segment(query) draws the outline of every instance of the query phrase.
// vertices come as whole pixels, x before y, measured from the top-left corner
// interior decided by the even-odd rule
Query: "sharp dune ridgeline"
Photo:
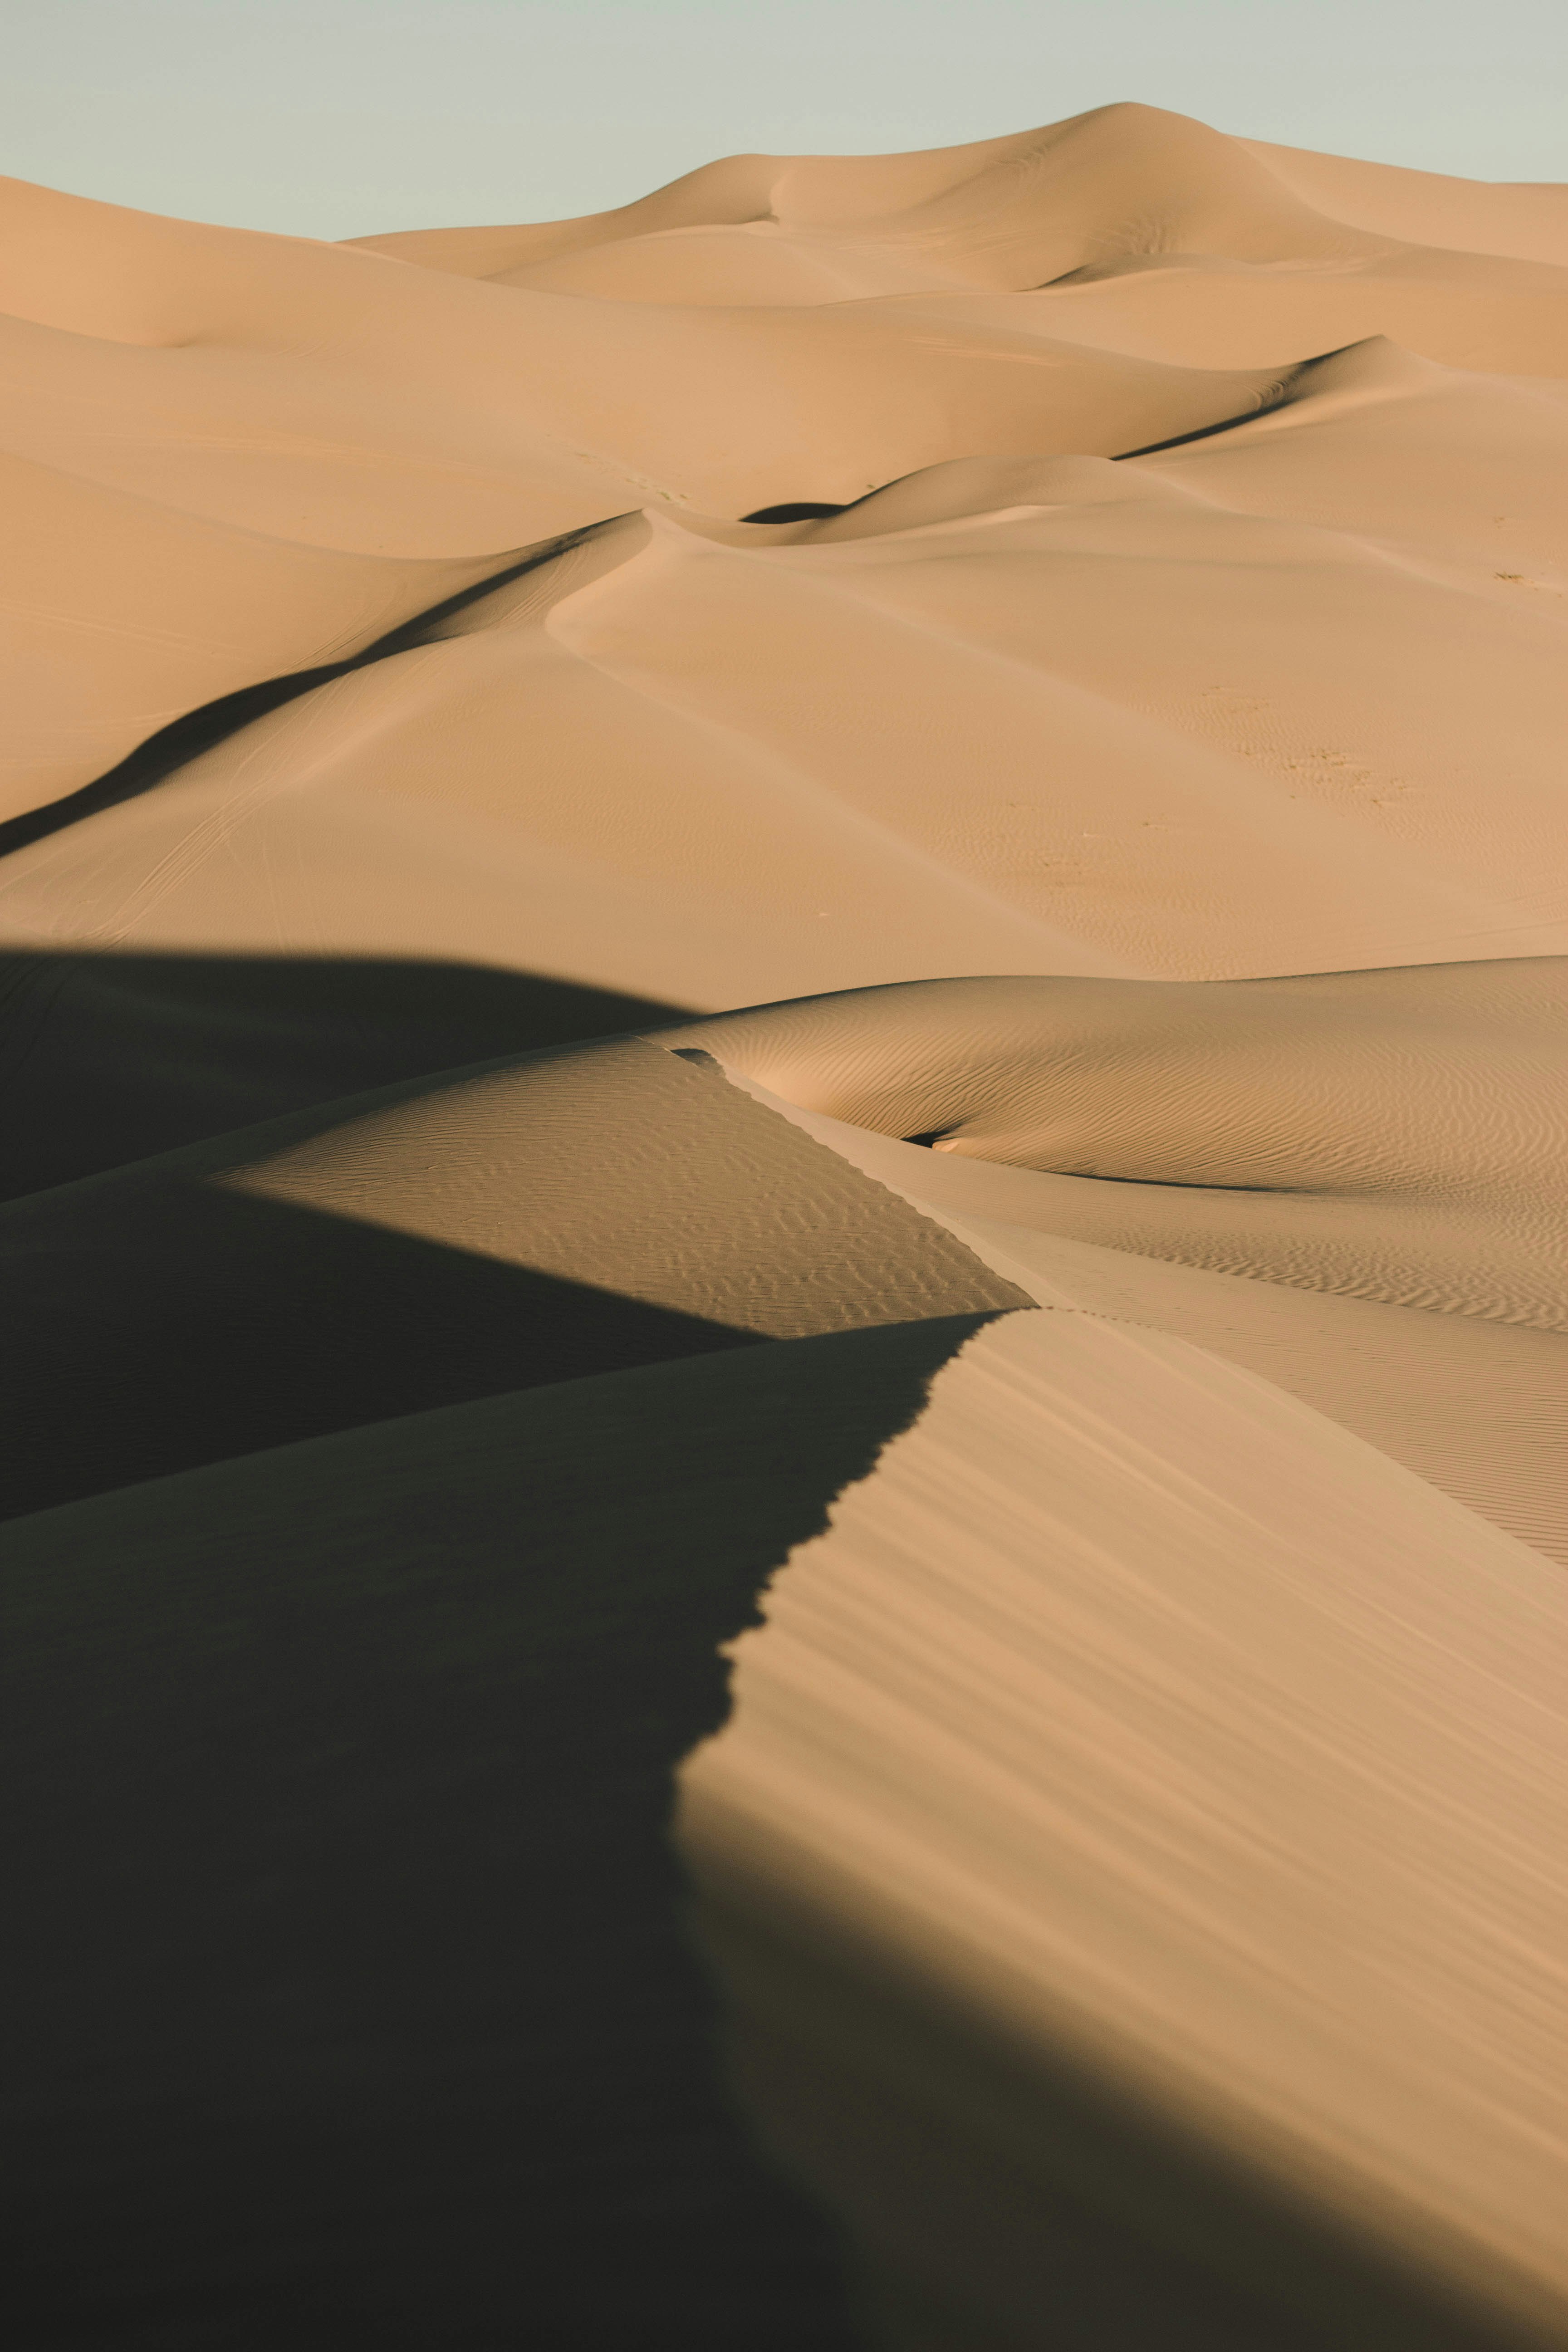
[[[0,182],[0,1251],[6,1304],[0,1528],[9,1938],[5,2263],[22,2352],[1551,2352],[1568,2320],[1568,187],[1479,184],[1236,139],[1149,106],[1121,105],[973,147],[866,158],[734,156],[602,215],[323,243],[205,226]]]

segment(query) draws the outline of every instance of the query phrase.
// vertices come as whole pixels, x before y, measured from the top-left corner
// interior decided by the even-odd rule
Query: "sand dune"
[[[374,663],[240,728],[160,790],[5,861],[0,921],[10,937],[99,945],[483,957],[703,1007],[917,976],[1051,970],[1200,977],[1559,952],[1568,944],[1559,745],[1568,715],[1563,646],[1568,577],[1568,408],[1534,387],[1458,378],[1377,346],[1283,374],[1257,421],[1134,463],[948,460],[823,521],[742,527],[661,511],[603,525]],[[1434,469],[1458,486],[1435,510]]]
[[[1310,206],[1358,229],[1452,250],[1568,265],[1568,191],[1560,185],[1488,184],[1255,142],[1243,142],[1249,152]]]
[[[678,1033],[801,1106],[979,1163],[974,1207],[1132,1249],[1301,1286],[1568,1331],[1568,1264],[1563,1258],[1568,964],[1555,960],[1204,986],[1060,981],[925,983],[721,1017]],[[1003,1170],[1040,1171],[1009,1189]]]
[[[755,1341],[1027,1304],[1028,1294],[873,1181],[725,1084],[713,1066],[628,1038],[390,1089],[24,1198],[0,1208],[14,1339],[7,1416],[27,1433],[0,1507],[11,1516],[227,1456],[451,1402]],[[146,1333],[162,1325],[178,1343],[146,1360]]]
[[[169,720],[225,694],[289,671],[323,667],[359,652],[407,619],[504,566],[505,554],[463,562],[354,556],[262,538],[14,458],[5,467],[5,600],[10,617],[3,685],[8,719],[0,803],[5,819],[48,803],[95,780]]]
[[[739,1638],[734,1719],[685,1769],[681,1840],[720,1917],[742,1913],[731,1983],[763,2039],[752,2098],[807,2175],[823,2179],[927,2319],[918,2341],[1039,2343],[1058,2262],[1034,2219],[1054,2189],[1108,2201],[1154,2242],[1228,2268],[1246,2304],[1291,2273],[1300,2321],[1341,2344],[1465,2341],[1464,2303],[1558,2334],[1568,2308],[1556,2188],[1540,2156],[1559,2118],[1562,1782],[1542,1780],[1537,1727],[1561,1716],[1565,1601],[1561,1573],[1346,1436],[1184,1345],[1062,1312],[1005,1318],[939,1374],[927,1412],[778,1580],[763,1629]],[[1057,2136],[1065,2065],[1250,2167],[1256,2206],[1123,2126]],[[1413,2319],[1398,2290],[1347,2294],[1340,2258],[1290,2228],[1304,2190],[1321,2230],[1397,2252],[1437,2306]],[[878,2101],[890,2073],[906,2129],[897,2203],[841,2144],[837,2117]],[[794,1982],[755,1964],[746,1932],[774,1909],[805,1949]],[[814,2131],[788,2060],[838,2079],[830,2114]],[[1109,2326],[1160,2328],[1160,2303],[1132,2287],[1109,2298]],[[979,2177],[991,2209],[984,2275],[976,2279],[968,2213]],[[884,1979],[929,2017],[911,2052],[903,2002],[876,2003]],[[992,2029],[984,2059],[963,2048],[967,2016]]]
[[[1372,1220],[1347,1215],[1345,1198],[1281,1196],[1264,1210],[1250,1189],[1190,1188],[1047,1175],[899,1141],[785,1101],[730,1066],[735,1082],[936,1221],[1042,1307],[1074,1309],[1178,1336],[1260,1375],[1324,1412],[1514,1536],[1568,1561],[1568,1459],[1562,1440],[1568,1406],[1568,1346],[1552,1297],[1543,1299],[1544,1319],[1501,1319],[1495,1293],[1480,1289],[1476,1274],[1497,1241],[1458,1214],[1441,1222],[1384,1196],[1377,1244],[1368,1247]]]
[[[0,1242],[8,1311],[0,1547],[20,1916],[12,2260],[30,2347],[877,2345],[894,2352],[1568,2345],[1561,2248],[1568,1376],[1568,189],[1476,184],[1236,139],[1152,107],[1113,106],[1039,131],[921,155],[724,159],[618,210],[557,224],[402,230],[338,247],[189,224],[0,183],[5,715],[0,746]]]

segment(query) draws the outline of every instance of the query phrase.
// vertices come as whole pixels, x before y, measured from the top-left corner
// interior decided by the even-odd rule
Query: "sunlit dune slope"
[[[1310,207],[1372,235],[1450,249],[1568,266],[1568,185],[1491,184],[1249,141],[1241,143]]]
[[[1325,1289],[1568,1330],[1564,1172],[1568,1166],[1568,961],[1544,960],[1203,986],[1058,980],[930,982],[722,1016],[675,1033],[802,1107],[980,1163],[999,1207],[1012,1170],[1039,1171],[1025,1197],[1052,1197],[1046,1219],[1086,1237]]]
[[[0,461],[7,527],[0,549],[0,590],[8,615],[0,684],[7,719],[0,767],[0,822],[51,802],[93,781],[169,720],[197,705],[285,672],[330,665],[359,652],[395,627],[505,566],[506,552],[465,562],[361,556],[263,537],[20,459]]]
[[[1026,1304],[1028,1294],[890,1192],[725,1084],[712,1066],[630,1038],[426,1081],[294,1118],[7,1203],[0,1212],[12,1333],[7,1412],[27,1440],[14,1454],[3,1507],[12,1515],[239,1453],[450,1402],[780,1338]],[[148,1330],[167,1331],[171,1344],[148,1354]]]
[[[703,1007],[932,973],[1048,970],[1198,976],[1539,953],[1568,945],[1561,745],[1568,721],[1568,408],[1538,387],[1460,376],[1375,346],[1282,373],[1266,415],[1136,462],[952,458],[823,520],[747,527],[660,512],[602,526],[370,664],[251,723],[152,792],[11,856],[0,879],[0,925],[13,938],[141,946],[468,955]]]
[[[1562,1245],[1563,965],[1542,961],[1175,989],[1121,982],[1051,981],[926,983],[766,1008],[683,1026],[666,1040],[720,1056],[734,1081],[950,1229],[1044,1306],[1089,1312],[1186,1339],[1281,1385],[1527,1542],[1568,1560],[1568,1276]]]
[[[705,1895],[708,1935],[738,2012],[740,2076],[775,2144],[846,2212],[888,2286],[889,2341],[937,2345],[1039,2343],[1042,2311],[1062,2312],[1064,2342],[1469,2346],[1562,2342],[1568,2305],[1561,2227],[1561,1829],[1568,1784],[1563,1696],[1568,1618],[1562,1572],[1300,1406],[1180,1342],[1061,1310],[1002,1318],[937,1375],[929,1408],[775,1580],[763,1626],[737,1642],[735,1716],[685,1769],[679,1836]],[[1124,2269],[1084,2204],[1150,2250]],[[1205,2310],[1184,2263],[1228,2281]]]

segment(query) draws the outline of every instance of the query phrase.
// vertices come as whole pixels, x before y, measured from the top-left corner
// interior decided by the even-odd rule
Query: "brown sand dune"
[[[927,982],[720,1016],[668,1034],[689,1051],[707,1049],[763,1100],[794,1109],[805,1129],[953,1231],[1043,1304],[1075,1307],[1177,1334],[1279,1382],[1525,1540],[1568,1558],[1568,1264],[1563,1252],[1567,965],[1548,960],[1185,987],[1067,980]]]
[[[1194,253],[1258,265],[1314,263],[1327,269],[1398,258],[1401,246],[1442,249],[1444,222],[1458,208],[1447,184],[1424,176],[1259,147],[1156,108],[1121,104],[1012,137],[922,154],[851,158],[737,156],[702,168],[652,196],[612,213],[542,227],[416,232],[356,240],[358,247],[458,274],[505,280],[592,252],[629,252],[645,241],[717,232],[752,246],[812,239],[897,257],[919,254],[947,279],[995,287],[1037,286],[1123,257]],[[1377,184],[1397,183],[1403,226],[1397,234],[1357,227],[1334,210],[1335,198],[1370,171]],[[1561,191],[1521,188],[1500,205],[1493,190],[1479,191],[1479,204],[1524,226],[1562,220]],[[1459,247],[1499,258],[1511,256],[1507,241]],[[1552,244],[1529,259],[1568,260]]]
[[[519,398],[533,341],[524,315],[474,289],[416,280],[333,246],[180,223],[0,180],[0,219],[6,231],[0,307],[16,368],[1,409],[0,446],[98,478],[246,527],[368,552],[447,555],[530,542],[636,503],[640,488],[576,446],[561,447]]]
[[[763,1628],[738,1641],[734,1717],[686,1767],[680,1840],[712,1909],[710,1935],[742,2021],[741,2079],[805,2177],[821,2183],[891,2276],[892,2329],[919,2345],[1038,2344],[1104,2244],[1052,2242],[1056,2196],[1108,2208],[1154,2244],[1228,2273],[1262,2345],[1275,2300],[1310,2340],[1368,2347],[1501,2341],[1561,2340],[1568,2319],[1561,2150],[1564,1669],[1568,1604],[1561,1571],[1300,1407],[1182,1343],[1063,1312],[1004,1318],[939,1374],[929,1407],[773,1584]],[[1135,2284],[1105,2293],[1100,2336],[1068,2320],[1062,2341],[1234,2341],[1214,2326],[1173,2339]],[[1260,2207],[1243,2217],[1224,2182],[1242,2167]],[[1399,2273],[1425,2280],[1433,2305],[1402,2308]]]
[[[531,540],[658,497],[742,512],[789,493],[802,463],[843,483],[844,496],[952,453],[1020,446],[1115,448],[1202,426],[1248,404],[1249,384],[1154,361],[1057,352],[1034,321],[1025,329],[917,301],[686,310],[627,307],[395,268],[380,254],[166,222],[6,183],[12,252],[0,275],[0,306],[16,320],[69,333],[73,343],[24,338],[89,411],[69,445],[94,448],[115,481],[169,478],[167,400],[188,419],[194,491],[248,522],[279,509],[324,530],[346,529],[380,549],[410,505],[418,551],[428,551],[454,472],[458,512],[494,514],[502,541]],[[11,446],[58,446],[59,416],[22,394]],[[126,390],[156,447],[146,455],[106,411],[113,389]],[[342,479],[368,439],[366,496],[346,509]],[[406,476],[383,524],[383,477],[398,460]]]
[[[0,782],[0,822],[59,799],[97,778],[174,716],[285,671],[323,667],[359,652],[401,623],[507,565],[506,553],[463,561],[413,561],[344,554],[243,532],[13,457],[0,462],[0,493],[7,510],[0,589],[8,620],[1,688],[8,719]]]
[[[1531,389],[1454,375],[1374,347],[1281,376],[1269,415],[1136,464],[952,460],[824,521],[748,528],[650,515],[607,524],[397,654],[246,727],[156,793],[6,861],[0,924],[12,939],[142,947],[473,956],[703,1007],[921,974],[1053,969],[1200,976],[1559,951],[1568,941],[1560,744],[1567,723],[1568,409]],[[1436,468],[1456,488],[1438,505],[1428,493]]]
[[[1040,1171],[1016,1191],[1047,1225],[1142,1252],[1401,1304],[1568,1332],[1568,960],[1548,960],[1182,987],[1113,981],[979,981],[923,983],[724,1016],[675,1033],[805,1108],[984,1164],[974,1192],[1005,1216],[1005,1169]]]
[[[29,1771],[49,1759],[26,1885],[47,1952],[47,2020],[13,2074],[31,2132],[20,2220],[55,2313],[97,2340],[151,2305],[197,2341],[235,2307],[427,2340],[526,2306],[546,2342],[595,2325],[701,2343],[837,2341],[833,2273],[735,2134],[703,2057],[710,2011],[671,1930],[679,1894],[661,1841],[668,1772],[725,1711],[712,1646],[747,1623],[761,1580],[920,1409],[923,1384],[975,1331],[968,1317],[784,1343],[504,1397],[254,1457],[31,1517],[7,1535],[7,1574],[31,1624],[4,1718]],[[744,2074],[769,2130],[863,2231],[892,2305],[891,2341],[1032,2342],[1042,2295],[1063,2344],[1492,2344],[1551,2339],[1452,2308],[1402,2272],[1412,2210],[1396,2194],[1346,2216],[1344,2151],[1328,2150],[1342,2227],[1268,2180],[1304,2114],[1291,2073],[1311,2032],[1332,2065],[1376,2072],[1381,2161],[1409,2164],[1413,2070],[1442,2021],[1365,1979],[1385,1935],[1446,2004],[1529,2053],[1531,1958],[1512,1954],[1489,1993],[1441,1979],[1522,1896],[1536,1821],[1508,1811],[1561,1622],[1560,1581],[1354,1443],[1196,1354],[1059,1315],[1010,1318],[1001,1357],[973,1365],[789,1570],[741,1664],[742,1713],[687,1770],[683,1848],[703,1880],[706,1932],[746,2013]],[[1090,1804],[1163,1753],[1164,1789],[1139,1788],[1120,1829],[1173,1828],[1163,1874],[1124,1881],[1123,1934],[1203,1863],[1204,1817],[1182,1801],[1205,1775],[1220,1866],[1253,1875],[1251,1944],[1211,1912],[1262,2072],[1241,2096],[1189,2096],[1181,2130],[1115,2094],[1058,2021],[1069,1986],[1002,1932],[989,1965],[973,1942],[999,1900],[1039,1901],[1038,1827],[995,1847],[1042,1771]],[[1432,2069],[1441,2113],[1436,2184],[1471,2235],[1440,2249],[1445,2275],[1502,2274],[1507,2305],[1544,2308],[1525,2210],[1496,2219],[1500,2191],[1535,2184],[1518,2145],[1542,2084],[1515,2078],[1473,2134],[1484,2050]],[[1444,1743],[1420,1708],[1461,1701],[1466,1860],[1485,1888],[1469,1930],[1457,1932],[1440,1786]],[[935,1529],[938,1556],[885,1594],[887,1515],[924,1464],[937,1477],[901,1538]],[[1168,2013],[1209,1904],[1228,1899],[1215,1876],[1163,1928]],[[1110,1838],[1060,1855],[1081,1901],[1136,1858]],[[1313,1742],[1310,1710],[1370,1687],[1383,1723]],[[920,1862],[897,1890],[919,1928],[889,1952],[885,1864],[913,1840]],[[1084,1573],[1138,1446],[1135,1514]],[[1315,1985],[1300,1943],[1342,1921],[1352,1931]],[[1359,2090],[1324,2083],[1307,2128],[1358,2112]],[[1100,1639],[1052,1633],[1077,1591]],[[786,1738],[804,1706],[830,1737],[809,1755]],[[814,1563],[854,1546],[853,1573],[825,1591]],[[1397,1809],[1357,1798],[1368,1771],[1386,1774]],[[1122,1708],[1094,1717],[1082,1661]],[[806,1693],[789,1686],[803,1637],[815,1654]],[[1217,1669],[1232,1696],[1181,1706]],[[1197,1578],[1223,1579],[1227,1608],[1196,1597]],[[678,2193],[647,2210],[647,2170]],[[868,1737],[899,1770],[868,1774]],[[1031,1544],[1045,1489],[1053,1536]],[[737,1852],[738,1807],[762,1833]],[[1386,2046],[1365,2050],[1370,1998]],[[823,1917],[832,1872],[849,1899]],[[1304,1638],[1272,1648],[1277,1614]]]
[[[0,1006],[7,1048],[2,1083],[7,1117],[0,1129],[0,1199],[13,1199],[281,1116],[417,1076],[668,1022],[678,1008],[492,967],[320,957],[34,955],[0,957]]]
[[[710,166],[619,212],[541,228],[414,232],[355,241],[361,248],[502,285],[638,303],[800,306],[959,289],[1051,289],[1044,315],[1090,343],[1102,322],[1113,348],[1151,350],[1196,364],[1247,364],[1193,355],[1194,335],[1216,348],[1247,339],[1276,362],[1384,332],[1450,364],[1555,375],[1568,371],[1568,202],[1558,187],[1497,189],[1239,142],[1153,108],[1118,105],[1022,136],[919,156],[847,159],[741,157]],[[1130,278],[1117,299],[1085,299],[1082,288]]]
[[[1029,1294],[884,1188],[723,1083],[712,1066],[627,1038],[419,1082],[306,1113],[7,1203],[0,1212],[10,1321],[5,1417],[26,1438],[11,1459],[0,1511],[10,1517],[216,1459],[444,1403],[778,1338],[1028,1304]],[[148,1331],[165,1332],[168,1343],[149,1356]]]
[[[0,727],[0,1192],[8,1449],[0,1530],[18,1915],[11,2245],[28,2352],[865,2344],[894,2352],[1384,2352],[1563,2347],[1563,1562],[1567,1560],[1568,190],[1485,186],[1236,140],[1151,107],[1112,107],[1014,137],[907,157],[733,157],[588,219],[321,243],[213,228],[0,183],[0,428],[11,685]]]
[[[1338,259],[1378,254],[1384,243],[1322,218],[1258,163],[1244,145],[1197,122],[1150,107],[1119,105],[1011,137],[915,154],[850,158],[740,156],[706,166],[636,204],[608,214],[541,227],[420,232],[356,241],[365,247],[464,274],[501,277],[560,257],[697,227],[778,227],[787,235],[805,231],[933,255],[976,285],[1039,284],[1108,249],[1221,250],[1249,260]]]
[[[1177,1336],[1263,1377],[1342,1424],[1509,1533],[1568,1564],[1568,1334],[1533,1322],[1495,1320],[1475,1294],[1473,1262],[1487,1246],[1460,1216],[1443,1228],[1388,1202],[1384,1216],[1404,1257],[1392,1259],[1386,1233],[1376,1252],[1331,1199],[1277,1202],[1272,1223],[1247,1192],[1058,1177],[911,1145],[787,1103],[730,1066],[733,1080],[949,1230],[1043,1307],[1073,1309]],[[1402,1303],[1416,1264],[1436,1289],[1418,1304]],[[1294,1211],[1296,1232],[1280,1232]]]
[[[1249,152],[1310,206],[1353,227],[1415,244],[1568,266],[1568,187],[1529,184],[1489,184],[1255,142],[1242,142]]]

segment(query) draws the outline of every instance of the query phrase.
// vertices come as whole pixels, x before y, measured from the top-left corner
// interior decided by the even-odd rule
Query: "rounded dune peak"
[[[766,529],[776,535],[773,543],[829,545],[990,517],[1029,508],[1110,503],[1150,499],[1184,500],[1192,493],[1157,477],[1127,472],[1117,460],[1100,456],[997,457],[951,458],[900,478],[837,509],[764,511],[743,520],[744,527]],[[685,527],[732,534],[735,525],[705,525],[697,518],[682,517]]]
[[[1406,348],[1393,338],[1380,333],[1300,362],[1289,373],[1288,389],[1291,396],[1305,397],[1319,391],[1361,389],[1375,394],[1384,392],[1397,394],[1441,383],[1451,371]]]
[[[1455,372],[1408,349],[1386,335],[1375,335],[1301,362],[1282,372],[1278,391],[1263,399],[1258,419],[1238,419],[1241,427],[1255,423],[1260,427],[1275,418],[1288,416],[1292,425],[1302,425],[1310,416],[1323,416],[1384,402],[1399,402],[1439,393],[1454,381]]]
[[[896,214],[890,201],[879,222],[884,235],[914,237],[941,250],[962,250],[977,283],[1036,287],[1124,257],[1196,252],[1256,262],[1338,261],[1383,252],[1387,244],[1326,220],[1281,185],[1235,141],[1190,118],[1125,101],[1009,138],[952,152],[942,182],[923,189],[876,174],[877,159],[838,164],[804,161],[781,177],[777,199],[781,219],[841,222],[860,189],[908,195]],[[934,181],[935,157],[917,161]]]
[[[1391,242],[1321,215],[1237,141],[1190,118],[1130,100],[1032,130],[945,149],[864,156],[733,156],[702,166],[636,203],[571,221],[510,227],[410,231],[351,241],[358,247],[463,275],[511,282],[574,258],[578,273],[542,281],[635,299],[636,263],[624,256],[613,276],[584,274],[585,253],[681,233],[764,227],[842,246],[917,255],[925,265],[978,285],[1027,289],[1131,257],[1194,252],[1259,263],[1340,263],[1391,251]],[[656,291],[670,257],[642,251],[652,299],[679,299]],[[795,299],[834,299],[829,279],[800,276]]]
[[[349,249],[378,254],[456,275],[479,278],[496,278],[562,257],[627,238],[684,229],[742,225],[773,217],[773,191],[782,159],[758,154],[739,154],[705,163],[632,203],[599,213],[555,222],[397,231],[342,241]]]

